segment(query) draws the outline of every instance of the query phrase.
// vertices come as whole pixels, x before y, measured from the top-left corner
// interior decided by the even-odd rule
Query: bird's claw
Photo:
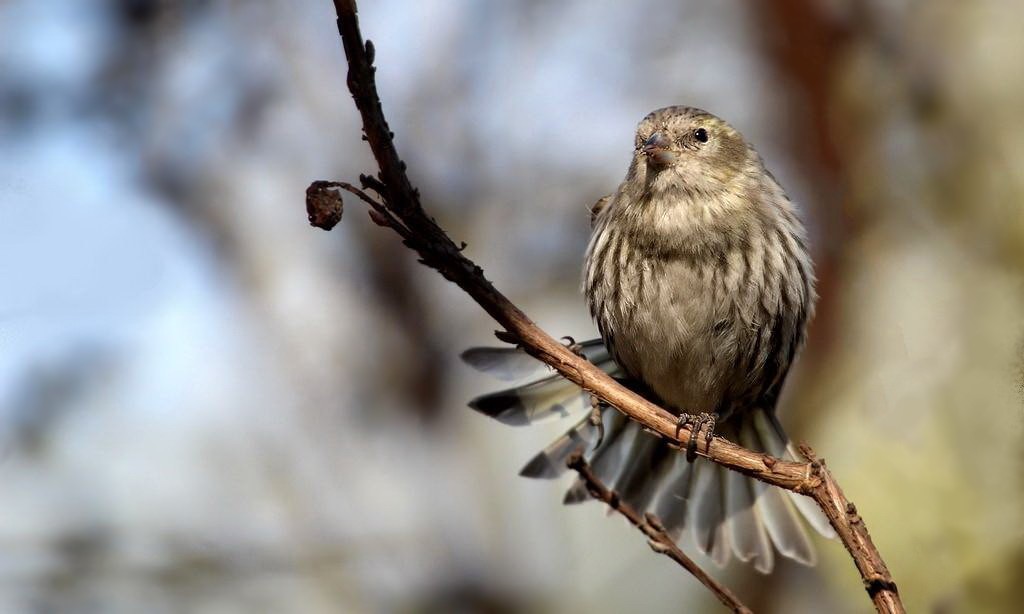
[[[597,431],[597,439],[593,445],[592,449],[596,450],[602,443],[605,435],[605,431],[603,421],[603,410],[605,406],[596,395],[590,394],[591,404],[591,412],[588,419],[591,425],[595,426]]]
[[[564,341],[567,349],[577,356],[581,358],[586,358],[582,351],[582,344],[576,342],[572,336],[564,336],[560,339]]]
[[[682,428],[687,425],[691,425],[691,434],[686,447],[686,458],[688,462],[693,462],[696,457],[698,437],[703,429],[705,436],[705,451],[709,448],[714,435],[714,431],[717,420],[717,415],[713,413],[703,412],[699,414],[682,413],[676,423],[676,437],[678,438],[679,433]]]

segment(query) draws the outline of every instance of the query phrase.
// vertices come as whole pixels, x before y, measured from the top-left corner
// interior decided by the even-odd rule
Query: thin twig
[[[679,548],[665,530],[659,519],[652,514],[642,515],[602,483],[582,456],[576,453],[568,461],[568,466],[579,474],[591,495],[622,515],[648,537],[651,549],[672,559],[694,576],[706,587],[727,607],[739,614],[752,614],[752,610],[746,606],[726,587],[709,575]]]
[[[465,291],[531,355],[551,366],[566,378],[673,444],[685,448],[692,434],[689,428],[677,428],[677,417],[624,387],[588,361],[574,354],[561,343],[543,331],[488,281],[479,267],[462,254],[460,249],[422,208],[418,192],[409,181],[404,164],[399,157],[379,100],[372,63],[374,51],[370,41],[364,42],[359,28],[355,0],[333,0],[338,19],[337,23],[349,67],[347,83],[363,122],[364,133],[379,167],[379,174],[373,186],[396,221],[392,227],[403,236],[404,244],[417,252],[422,263],[434,269]],[[854,506],[848,501],[823,460],[819,460],[807,449],[807,462],[788,461],[747,449],[720,437],[714,437],[709,445],[698,445],[699,454],[718,464],[773,485],[812,497],[824,512],[853,559],[870,597],[878,612],[897,613],[905,611],[891,575]]]

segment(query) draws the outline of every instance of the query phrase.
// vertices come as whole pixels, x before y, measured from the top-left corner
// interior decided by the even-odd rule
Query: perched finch
[[[787,458],[796,456],[774,413],[787,372],[803,342],[815,299],[814,278],[805,232],[795,208],[754,149],[728,123],[700,109],[677,106],[654,110],[639,123],[629,170],[614,193],[600,200],[592,212],[593,231],[586,253],[582,287],[602,339],[576,345],[584,356],[695,428],[693,444],[713,431],[748,448]],[[800,516],[826,537],[833,533],[825,518],[809,499],[768,486],[688,453],[680,453],[613,409],[596,405],[594,416],[587,416],[523,467],[522,476],[551,478],[562,474],[571,455],[582,451],[599,479],[637,509],[654,513],[677,540],[688,535],[695,547],[723,566],[732,555],[767,574],[773,567],[775,552],[810,566],[816,557]],[[510,424],[526,424],[548,417],[585,413],[591,404],[579,389],[514,348],[473,348],[462,355],[470,365],[521,385],[475,399],[470,407]],[[566,503],[587,499],[586,487],[578,480],[566,495]]]

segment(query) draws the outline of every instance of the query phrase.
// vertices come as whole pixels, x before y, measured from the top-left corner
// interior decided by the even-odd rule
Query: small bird
[[[678,414],[694,431],[690,448],[683,455],[612,408],[588,401],[588,395],[516,348],[472,348],[462,355],[470,365],[520,385],[474,399],[469,406],[510,425],[529,424],[548,417],[585,414],[581,421],[534,458],[521,470],[523,476],[550,478],[563,474],[569,456],[582,452],[598,478],[637,509],[654,513],[679,542],[688,534],[696,548],[724,566],[732,555],[766,574],[773,568],[776,553],[809,566],[817,559],[800,517],[825,536],[834,536],[830,525],[812,501],[725,469],[693,454],[701,431],[708,441],[713,432],[748,448],[795,460],[795,452],[775,414],[776,404],[790,366],[802,345],[815,302],[814,277],[805,231],[794,206],[758,154],[732,126],[707,111],[675,105],[651,112],[639,123],[628,173],[614,193],[599,200],[592,210],[592,234],[586,251],[582,289],[602,339],[575,344],[579,353],[650,400]],[[582,502],[589,495],[579,479],[566,494],[565,503]]]

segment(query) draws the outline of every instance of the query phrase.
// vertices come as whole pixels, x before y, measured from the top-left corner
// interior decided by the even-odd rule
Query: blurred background
[[[566,484],[517,478],[519,466],[567,425],[512,430],[468,410],[465,401],[498,385],[458,363],[466,346],[493,343],[494,323],[461,292],[426,269],[349,199],[344,221],[330,234],[308,227],[303,198],[311,179],[351,180],[374,169],[345,85],[343,55],[328,0],[207,1],[201,0],[0,0],[0,612],[534,612],[719,611],[707,593],[669,561],[651,553],[639,533],[595,504],[565,508],[559,503]],[[1024,598],[1024,377],[1024,44],[1013,0],[885,2],[643,0],[639,2],[458,0],[362,2],[362,31],[377,44],[378,81],[397,144],[429,210],[504,291],[553,335],[594,336],[577,287],[591,202],[614,189],[627,168],[635,125],[649,110],[672,104],[698,105],[726,118],[747,136],[804,211],[814,243],[821,297],[808,346],[781,403],[783,418],[796,438],[814,443],[860,510],[913,612],[1012,612]],[[814,570],[783,564],[767,579],[736,565],[715,572],[758,612],[864,612],[871,607],[842,546],[819,540],[822,561]]]

